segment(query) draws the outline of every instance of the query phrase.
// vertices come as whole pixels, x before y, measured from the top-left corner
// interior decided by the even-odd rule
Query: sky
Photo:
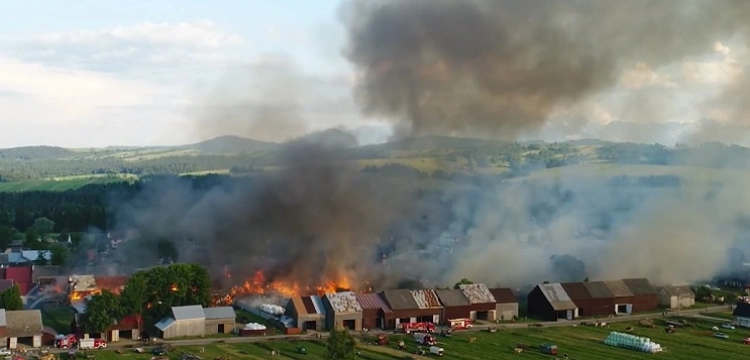
[[[48,1],[29,0],[5,3],[0,18],[0,148],[28,145],[53,145],[69,147],[95,147],[115,145],[168,145],[194,142],[220,135],[234,135],[277,141],[333,126],[355,127],[382,122],[362,117],[351,96],[357,76],[341,54],[346,38],[338,18],[339,0],[260,0],[122,1],[106,0]],[[619,121],[675,122],[688,125],[706,117],[721,119],[723,109],[710,109],[700,106],[713,87],[728,83],[738,73],[737,53],[719,39],[703,58],[687,60],[668,69],[652,69],[645,63],[635,64],[612,90],[573,110],[587,119],[587,129],[568,124],[564,115],[535,136],[548,139],[588,136],[605,137],[611,135],[605,125]],[[281,121],[260,110],[243,111],[248,103],[262,103],[273,109],[284,108],[295,121]],[[659,120],[644,120],[640,110],[648,110],[649,116],[658,115]]]

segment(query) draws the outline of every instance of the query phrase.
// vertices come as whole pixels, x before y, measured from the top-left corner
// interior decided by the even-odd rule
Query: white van
[[[443,356],[444,354],[444,349],[440,347],[435,346],[431,346],[430,349],[429,348],[431,354],[434,354],[438,356]]]

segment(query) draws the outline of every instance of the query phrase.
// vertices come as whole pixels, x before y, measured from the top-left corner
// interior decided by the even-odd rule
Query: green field
[[[750,335],[749,330],[720,330],[730,336],[727,340],[713,338],[711,327],[719,323],[688,318],[695,326],[680,328],[673,334],[665,334],[663,325],[658,320],[656,329],[645,328],[633,323],[612,324],[610,328],[598,328],[590,326],[543,328],[501,329],[497,333],[479,332],[456,333],[452,338],[439,338],[440,345],[445,351],[444,359],[468,360],[524,358],[535,359],[552,358],[535,349],[538,345],[549,343],[559,346],[559,355],[566,353],[573,359],[629,360],[634,359],[672,359],[676,360],[737,359],[746,357],[750,347],[742,344],[742,339]],[[183,352],[195,353],[205,359],[211,359],[222,356],[240,359],[303,359],[314,360],[323,359],[326,344],[313,341],[280,341],[256,343],[177,347],[170,355],[170,359],[178,359]],[[635,327],[633,334],[650,338],[666,349],[663,353],[649,354],[603,345],[602,340],[612,331],[623,331],[630,326]],[[417,346],[405,335],[390,335],[391,346],[368,346],[364,341],[360,350],[361,354],[358,358],[376,360],[394,360],[401,359],[409,354],[394,349],[399,338],[405,340],[408,350],[413,353]],[[111,350],[97,352],[97,359],[123,358],[148,360],[151,356],[131,353],[120,355]],[[529,349],[520,354],[515,354],[513,350],[518,344],[530,345]],[[309,354],[303,356],[297,350],[297,346],[304,346]],[[268,354],[270,350],[281,351],[281,356],[272,357]],[[475,343],[470,343],[469,337],[476,337]],[[206,351],[202,354],[198,354],[202,349]],[[433,358],[428,353],[427,358]]]
[[[13,192],[36,191],[54,191],[56,192],[70,190],[93,184],[102,184],[126,181],[125,179],[119,178],[77,178],[79,179],[59,180],[46,180],[19,182],[0,183],[0,192]]]

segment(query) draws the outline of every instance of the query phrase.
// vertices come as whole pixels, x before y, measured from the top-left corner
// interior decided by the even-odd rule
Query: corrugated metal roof
[[[304,307],[304,313],[311,315],[316,314],[325,315],[325,308],[323,304],[322,300],[319,296],[315,295],[305,296],[300,299]]]
[[[518,303],[518,299],[512,289],[508,288],[497,288],[493,289],[488,289],[493,295],[495,299],[498,304],[507,304]]]
[[[611,299],[615,297],[610,290],[604,282],[600,281],[591,281],[589,282],[584,282],[583,284],[591,295],[592,299]]]
[[[559,283],[554,283],[552,284],[542,284],[538,285],[538,286],[549,303],[555,311],[572,310],[578,308],[573,302]]]
[[[175,321],[190,320],[205,319],[205,314],[202,306],[198,305],[190,305],[188,306],[184,306],[172,307],[172,311]]]
[[[414,310],[420,308],[415,299],[411,291],[403,289],[398,289],[396,290],[386,290],[382,292],[383,297],[390,306],[391,309],[399,311],[402,310]]]
[[[290,299],[295,310],[298,315],[308,315],[309,313],[307,306],[303,300],[303,297],[295,296]]]
[[[41,335],[43,327],[41,314],[40,310],[21,310],[17,311],[6,311],[6,324],[8,337],[29,337],[39,335]]]
[[[444,307],[450,307],[467,306],[471,304],[464,294],[461,290],[435,290],[435,292]]]
[[[385,313],[390,313],[392,312],[386,303],[378,294],[372,293],[364,293],[360,294],[355,294],[357,299],[363,309],[374,309],[381,310]]]
[[[331,293],[325,295],[325,297],[328,301],[331,306],[332,310],[336,313],[352,313],[361,312],[362,309],[354,293],[350,291],[345,292]]]
[[[175,323],[174,319],[170,317],[165,317],[165,318],[155,324],[155,327],[162,331],[165,331]]]
[[[627,279],[623,279],[623,281],[632,293],[637,296],[650,295],[656,294],[656,290],[649,280],[645,278],[631,278]]]
[[[668,295],[673,296],[685,296],[694,297],[695,295],[691,288],[689,286],[681,285],[671,285],[667,286],[663,286],[662,289],[664,289]]]
[[[579,300],[588,300],[593,299],[592,295],[589,292],[583,283],[579,282],[573,283],[561,283],[561,285],[570,298],[574,301]]]
[[[615,298],[624,297],[632,297],[633,293],[629,289],[622,280],[614,280],[610,281],[603,281],[612,293]]]
[[[496,303],[496,301],[489,289],[485,284],[460,284],[459,287],[471,304],[483,304]]]
[[[426,309],[439,308],[442,306],[434,290],[430,289],[423,289],[421,290],[411,290],[412,295],[420,309]]]
[[[206,319],[210,319],[214,320],[219,319],[236,319],[236,314],[233,308],[228,306],[223,307],[218,307],[202,308]]]

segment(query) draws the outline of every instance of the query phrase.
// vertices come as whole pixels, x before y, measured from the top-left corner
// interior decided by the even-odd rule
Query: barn
[[[496,321],[496,300],[485,284],[462,284],[458,287],[471,304],[472,308],[469,318],[473,320]]]
[[[689,286],[682,285],[684,286],[672,285],[674,286],[664,286],[659,289],[658,294],[658,304],[669,309],[687,308],[695,305],[695,294]]]
[[[612,294],[614,302],[614,308],[615,314],[633,314],[636,297],[622,280],[611,280],[609,281],[604,281],[604,283]]]
[[[1,309],[4,313],[4,317],[0,316],[1,320],[5,320],[5,333],[7,341],[7,349],[15,349],[22,345],[29,347],[39,348],[42,344],[43,327],[41,314],[40,310],[29,310],[7,311]]]
[[[539,284],[528,294],[527,303],[528,313],[532,316],[541,320],[556,321],[560,319],[572,320],[578,316],[578,308],[558,282],[551,284]]]
[[[346,292],[330,293],[323,295],[323,303],[325,308],[326,318],[326,325],[327,329],[343,328],[355,331],[361,331],[363,317],[362,308],[357,300],[356,295],[350,291],[344,291]]]
[[[494,289],[489,289],[496,301],[496,320],[505,321],[510,321],[519,316],[519,305],[518,300],[512,289],[508,288],[492,288]]]
[[[561,284],[567,293],[579,309],[579,316],[591,317],[600,316],[608,316],[614,314],[614,298],[611,292],[604,282],[599,281],[589,282],[565,283]]]
[[[441,317],[445,322],[454,319],[470,318],[471,312],[473,308],[469,301],[461,290],[454,289],[446,290],[435,290],[436,293],[442,305],[442,310]]]
[[[422,289],[420,290],[410,290],[418,306],[421,311],[426,311],[424,315],[417,316],[414,322],[431,322],[436,324],[440,324],[440,315],[442,312],[442,306],[434,289]]]
[[[326,312],[321,298],[316,295],[302,297],[298,296],[291,298],[286,308],[287,312],[295,321],[297,327],[304,331],[321,331],[325,329],[326,316]]]
[[[396,329],[400,328],[402,323],[410,323],[417,322],[417,319],[432,318],[436,315],[439,319],[441,310],[435,311],[431,309],[422,309],[415,298],[411,290],[400,289],[394,290],[386,290],[380,293],[381,296],[388,306],[393,311],[390,313],[385,313],[384,320],[388,329]],[[434,322],[432,319],[430,322]]]
[[[369,329],[385,329],[386,325],[385,318],[386,314],[392,313],[392,311],[381,297],[375,293],[363,293],[355,295],[362,309],[362,327]]]
[[[645,278],[630,278],[622,280],[633,294],[635,298],[634,303],[634,312],[639,312],[652,311],[658,309],[659,306],[658,301],[658,294],[655,287],[651,284],[649,280]]]
[[[172,313],[154,325],[158,331],[161,338],[166,339],[195,336],[203,336],[205,333],[205,322],[206,318],[202,306],[198,305],[172,307]]]
[[[203,308],[205,319],[205,335],[226,334],[232,333],[235,330],[236,314],[233,308],[229,306],[225,306],[223,307],[217,307]]]

